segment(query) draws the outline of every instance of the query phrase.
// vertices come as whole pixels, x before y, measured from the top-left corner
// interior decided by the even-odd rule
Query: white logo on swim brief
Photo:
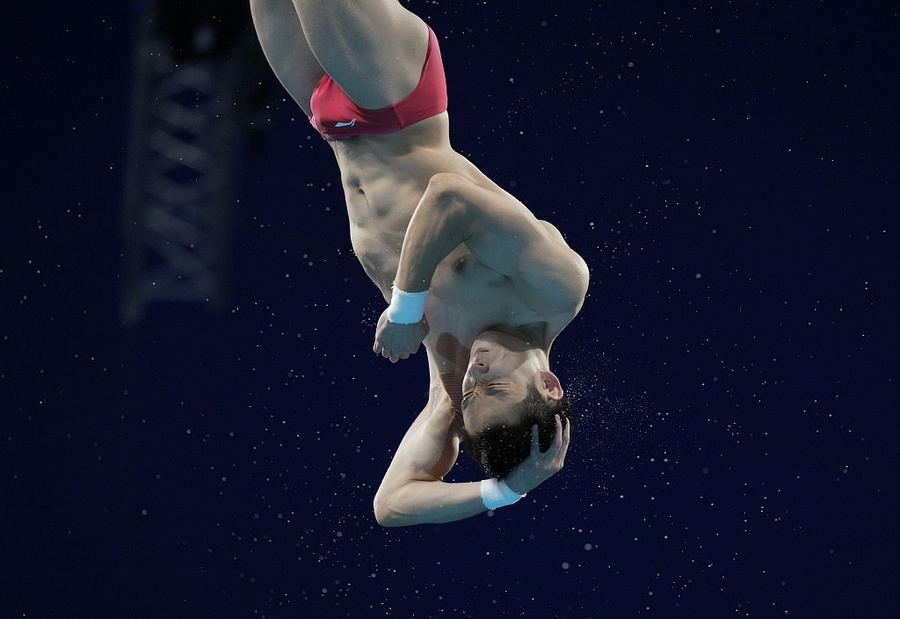
[[[336,129],[337,128],[350,127],[354,126],[357,119],[355,118],[350,121],[346,122],[340,121],[335,124]]]

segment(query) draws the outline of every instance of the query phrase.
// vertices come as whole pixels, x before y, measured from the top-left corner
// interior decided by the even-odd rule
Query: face
[[[542,367],[541,358],[534,350],[523,347],[520,341],[505,334],[492,332],[480,335],[472,345],[469,363],[462,385],[463,394],[462,409],[464,426],[468,432],[476,433],[488,425],[505,425],[517,423],[519,412],[516,405],[525,399],[529,385],[534,384],[546,395],[554,397],[552,389],[554,383],[558,387],[556,377]]]

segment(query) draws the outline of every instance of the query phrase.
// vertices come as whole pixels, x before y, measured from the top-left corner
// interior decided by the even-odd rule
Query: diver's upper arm
[[[490,268],[510,278],[514,285],[520,286],[527,297],[547,313],[566,312],[580,307],[587,289],[588,269],[583,259],[569,247],[559,232],[552,226],[536,218],[532,212],[509,194],[489,190],[479,186],[458,175],[448,175],[442,189],[446,200],[453,200],[464,210],[467,227],[464,243],[477,259]]]

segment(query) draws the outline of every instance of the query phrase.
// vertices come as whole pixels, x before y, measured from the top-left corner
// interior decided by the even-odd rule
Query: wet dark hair
[[[567,420],[571,424],[574,418],[568,399],[564,395],[560,400],[546,399],[534,385],[529,385],[525,399],[517,405],[521,414],[520,421],[513,425],[487,426],[476,434],[469,434],[463,444],[465,451],[485,472],[490,477],[504,479],[520,463],[529,456],[531,447],[531,428],[536,424],[539,429],[539,445],[542,453],[549,448],[556,432],[555,415],[559,414],[562,420]]]

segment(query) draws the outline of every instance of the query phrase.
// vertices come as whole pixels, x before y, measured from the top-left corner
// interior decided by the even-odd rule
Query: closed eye
[[[483,394],[488,396],[495,397],[503,396],[509,393],[506,383],[493,383],[495,384],[490,384],[483,390]],[[461,402],[462,407],[465,407],[470,400],[472,396],[476,394],[476,389],[474,388],[463,394]]]
[[[503,394],[508,392],[508,385],[502,382],[500,383],[492,383],[487,385],[485,390],[485,394],[490,395],[498,395]]]

